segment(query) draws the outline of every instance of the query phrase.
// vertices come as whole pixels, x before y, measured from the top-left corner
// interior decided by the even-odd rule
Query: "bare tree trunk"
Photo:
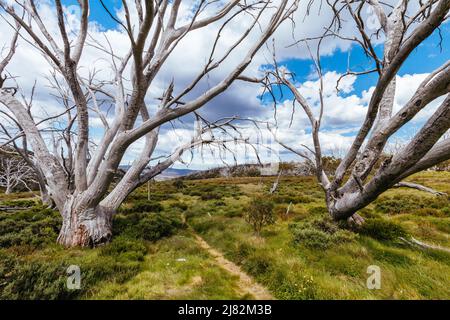
[[[443,23],[447,20],[450,9],[450,0],[430,1],[415,14],[408,14],[408,1],[398,1],[398,5],[387,8],[376,0],[369,1],[342,1],[342,7],[337,0],[331,7],[341,30],[341,21],[340,12],[347,9],[362,40],[354,40],[374,62],[377,68],[360,73],[351,70],[342,75],[336,83],[336,90],[342,77],[377,72],[379,77],[368,104],[366,116],[350,148],[335,171],[333,177],[328,178],[323,168],[319,132],[323,114],[326,109],[323,94],[323,75],[320,61],[322,54],[320,46],[323,39],[330,36],[342,37],[329,27],[319,39],[316,56],[311,54],[319,79],[319,116],[315,115],[313,107],[302,93],[289,72],[275,68],[267,72],[265,78],[246,80],[253,82],[260,82],[267,86],[267,81],[277,85],[286,85],[295,97],[294,103],[298,103],[309,119],[314,150],[306,147],[311,154],[296,150],[279,142],[285,148],[313,163],[317,178],[326,195],[326,202],[329,213],[336,220],[346,220],[350,222],[360,224],[364,221],[356,212],[375,200],[380,194],[393,187],[409,187],[439,195],[443,193],[420,185],[400,181],[412,174],[431,167],[450,158],[450,139],[441,140],[450,127],[450,62],[448,61],[427,75],[411,98],[393,115],[393,110],[396,92],[396,78],[400,69],[413,51]],[[391,137],[433,101],[440,97],[445,98],[442,103],[434,112],[408,144],[397,153],[384,160],[380,167],[376,166]],[[371,42],[373,33],[367,33],[367,29],[360,16],[364,6],[374,9],[380,24],[380,28],[377,33],[383,33],[386,37],[382,59],[375,51],[376,44]],[[297,42],[309,42],[308,37]],[[330,26],[336,26],[334,21]]]
[[[57,242],[66,247],[73,247],[77,246],[86,247],[95,247],[106,243],[110,241],[112,237],[112,218],[114,210],[106,207],[100,206],[93,208],[82,209],[82,210],[73,208],[74,200],[69,200],[62,213],[63,219],[63,224],[58,237]]]
[[[54,207],[54,203],[50,195],[46,186],[44,185],[39,184],[40,192],[40,197],[43,204],[44,205],[48,207]]]
[[[131,192],[177,161],[183,151],[213,140],[206,138],[211,130],[229,125],[230,119],[207,124],[198,133],[194,142],[179,147],[171,157],[153,166],[149,166],[158,140],[160,126],[195,111],[229,88],[232,84],[251,63],[255,55],[285,20],[289,20],[298,7],[298,0],[283,0],[275,6],[266,1],[249,4],[240,0],[230,0],[220,5],[217,12],[203,16],[204,9],[211,3],[202,1],[192,7],[192,17],[186,21],[182,14],[178,14],[182,0],[164,1],[154,8],[153,1],[145,1],[145,12],[141,10],[140,1],[134,1],[139,17],[137,21],[131,21],[127,15],[124,35],[128,36],[129,44],[127,52],[122,58],[112,54],[112,79],[104,79],[93,74],[87,79],[77,71],[86,67],[79,64],[88,34],[90,0],[78,1],[80,11],[79,26],[76,32],[68,32],[62,0],[54,0],[59,36],[48,31],[47,22],[33,1],[26,1],[27,6],[10,5],[8,1],[0,0],[0,8],[23,29],[29,40],[44,56],[54,70],[54,87],[60,95],[65,108],[64,113],[38,121],[31,116],[31,103],[18,101],[16,88],[0,87],[0,103],[9,109],[19,130],[19,136],[9,138],[11,144],[22,135],[26,136],[22,148],[28,143],[33,151],[33,162],[41,170],[44,183],[40,188],[51,197],[62,216],[64,222],[57,242],[67,247],[80,246],[95,246],[108,242],[111,238],[112,216],[120,205]],[[219,21],[222,25],[212,34],[215,44],[206,49],[210,58],[200,72],[194,75],[185,88],[174,89],[174,82],[167,87],[155,114],[149,115],[149,107],[144,103],[147,94],[177,45],[189,32],[204,28]],[[256,14],[242,30],[240,37],[221,52],[216,52],[216,45],[224,26],[248,10],[257,10]],[[237,64],[202,94],[196,94],[186,102],[180,103],[202,81],[237,50],[241,56]],[[68,116],[64,128],[55,128],[66,145],[51,151],[39,125],[46,121],[56,119],[64,115]],[[140,155],[113,189],[112,184],[120,165],[129,147],[143,136],[147,140]],[[102,141],[95,150],[89,150],[90,140],[96,140],[89,130],[91,114],[88,109],[98,113],[105,127]],[[97,95],[105,96],[114,108],[114,120],[109,124],[97,101]],[[0,74],[11,59],[14,49],[7,58],[0,62]],[[254,29],[257,35],[248,48],[246,42]],[[101,45],[98,49],[102,54],[114,50]],[[16,8],[25,11],[23,16],[17,14]],[[133,1],[124,1],[123,6],[128,7]],[[136,122],[140,112],[143,122]],[[124,76],[124,72],[131,72],[130,76]],[[65,83],[61,87],[58,79]],[[266,20],[266,12],[271,18]]]

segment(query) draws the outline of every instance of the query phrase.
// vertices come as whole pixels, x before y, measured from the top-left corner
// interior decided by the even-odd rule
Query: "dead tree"
[[[20,187],[24,188],[29,191],[32,191],[31,184],[36,183],[34,171],[27,163],[16,154],[5,155],[2,149],[0,160],[0,187],[3,187],[5,190],[5,194],[9,194],[15,191]]]
[[[318,93],[320,103],[318,113],[301,93],[291,74],[275,65],[263,78],[242,77],[243,80],[263,83],[266,87],[276,85],[285,86],[291,90],[295,98],[295,103],[301,107],[309,119],[314,149],[304,150],[297,150],[279,141],[281,145],[314,164],[316,176],[326,195],[326,201],[329,213],[335,219],[352,219],[358,222],[362,219],[355,213],[376,199],[380,194],[393,187],[410,187],[425,191],[432,189],[401,181],[412,174],[431,167],[450,158],[450,139],[444,137],[450,126],[450,60],[428,75],[411,98],[397,113],[393,113],[394,99],[396,91],[396,75],[411,53],[449,17],[450,0],[435,0],[415,2],[401,0],[394,6],[377,0],[345,1],[328,1],[334,16],[330,24],[326,26],[324,34],[316,38],[301,39],[295,44],[304,45],[309,50],[311,58],[314,62],[320,85]],[[373,62],[373,68],[359,73],[349,69],[342,77],[350,75],[357,76],[370,73],[378,74],[378,79],[370,100],[365,118],[350,148],[338,166],[333,175],[327,175],[323,167],[323,153],[319,135],[323,114],[327,112],[323,94],[324,83],[321,65],[321,45],[325,39],[333,36],[344,41],[349,41],[361,47]],[[422,110],[437,98],[443,99],[441,104],[410,141],[395,154],[385,160],[379,167],[375,166],[377,160],[381,157],[390,137]],[[363,21],[362,14],[367,11],[370,7],[376,15],[380,27],[372,32]],[[350,37],[341,33],[342,23],[349,18],[354,24],[358,36]],[[378,56],[374,40],[384,36],[384,51],[382,56]]]
[[[124,18],[120,19],[104,5],[106,11],[128,37],[130,50],[124,55],[119,57],[109,39],[107,45],[97,42],[89,36],[89,0],[78,1],[81,13],[77,30],[69,32],[63,6],[60,0],[54,0],[59,34],[50,32],[35,0],[17,0],[13,6],[6,1],[0,0],[0,7],[21,27],[20,34],[43,55],[69,88],[69,98],[75,108],[69,112],[72,120],[66,123],[66,127],[72,126],[75,135],[66,146],[62,160],[50,150],[34,120],[21,101],[14,95],[15,91],[4,87],[0,92],[0,102],[7,107],[21,127],[34,154],[36,164],[44,174],[49,192],[63,218],[63,224],[57,241],[64,246],[94,246],[110,241],[112,234],[112,217],[126,197],[138,186],[174,163],[186,147],[177,148],[174,156],[148,168],[158,141],[160,126],[197,110],[226,90],[251,62],[254,56],[284,20],[289,19],[297,7],[298,0],[282,0],[275,3],[268,1],[250,1],[231,0],[223,2],[201,0],[190,9],[189,21],[179,15],[181,0],[168,1],[138,0],[122,1]],[[209,50],[209,59],[202,70],[183,88],[176,88],[174,82],[168,84],[155,112],[151,112],[147,105],[145,98],[164,65],[174,50],[187,34],[206,27],[214,27],[215,40]],[[91,47],[107,54],[111,61],[114,76],[107,80],[96,77],[95,73],[89,78],[84,77],[80,71],[80,61],[89,40]],[[194,90],[213,71],[227,63],[227,58],[239,50],[240,62],[220,80],[196,96]],[[140,154],[116,186],[111,184],[128,147],[140,138],[146,139]],[[241,16],[245,16],[248,23],[236,41],[220,52],[216,50],[223,30]],[[92,135],[89,129],[94,112],[100,117],[104,125],[104,135],[95,148],[89,148]],[[112,119],[107,119],[100,105],[100,98],[108,99],[114,109]],[[73,174],[73,185],[68,180],[66,171],[60,160],[70,161]],[[258,36],[248,48],[242,47],[250,34]],[[131,17],[133,12],[137,15],[134,21]]]

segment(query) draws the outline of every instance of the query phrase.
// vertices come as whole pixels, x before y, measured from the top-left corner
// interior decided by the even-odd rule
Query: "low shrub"
[[[173,182],[173,186],[178,190],[180,190],[186,188],[186,186],[183,181],[184,180],[179,179],[175,179]]]
[[[379,213],[374,211],[374,210],[368,208],[364,208],[360,210],[359,209],[358,214],[361,216],[366,219],[375,218],[380,218],[383,216]]]
[[[77,294],[73,291],[69,291],[66,287],[66,268],[69,266],[62,262],[22,261],[11,255],[0,253],[0,299],[6,299],[10,300],[23,299],[39,300],[44,299],[66,299],[74,297]]]
[[[235,250],[231,252],[232,256],[232,260],[242,265],[247,257],[254,252],[255,248],[248,244],[244,242],[237,244],[236,250]]]
[[[47,243],[55,243],[62,221],[59,213],[55,211],[38,206],[37,206],[30,209],[14,213],[2,214],[0,216],[0,247],[7,247],[28,245],[34,247],[39,247]]]
[[[445,207],[441,210],[446,216],[450,216],[450,207]]]
[[[395,240],[401,237],[405,237],[407,233],[402,226],[394,222],[384,219],[377,218],[375,219],[367,219],[363,225],[358,227],[357,226],[357,230],[360,234],[368,236],[378,240]]]
[[[266,197],[260,196],[252,198],[245,211],[244,216],[246,222],[251,224],[256,234],[260,234],[262,228],[267,225],[273,224],[275,221],[273,210],[274,206],[271,200]]]
[[[114,257],[118,261],[143,261],[146,253],[147,249],[143,243],[139,241],[127,238],[122,236],[123,237],[115,237],[112,242],[101,248],[101,255]]]
[[[131,207],[125,208],[120,208],[119,212],[122,213],[132,213],[153,212],[159,212],[163,210],[163,206],[158,202],[145,200],[140,200],[142,201],[137,201],[133,203]]]
[[[323,231],[312,228],[302,228],[293,231],[293,235],[294,243],[303,245],[310,248],[315,249],[327,249],[331,244],[331,236]]]
[[[203,200],[218,200],[224,197],[234,197],[242,194],[237,186],[231,185],[223,185],[201,184],[196,183],[189,186],[183,193],[192,196],[199,196]]]
[[[397,195],[392,197],[384,197],[380,199],[375,202],[375,210],[384,213],[392,215],[398,214],[409,213],[415,213],[417,210],[430,208],[435,209],[442,209],[448,205],[448,199],[445,197],[421,196],[410,195],[406,196]]]
[[[152,214],[154,215],[149,215],[140,220],[136,227],[135,232],[138,236],[145,240],[151,241],[155,241],[160,239],[166,237],[173,235],[177,229],[179,229],[183,227],[181,222],[177,219],[160,214]]]
[[[146,247],[135,242],[131,244],[126,240],[115,239],[109,244],[101,248],[99,254],[102,259],[95,259],[85,258],[83,254],[75,256],[66,255],[62,256],[58,255],[46,260],[22,258],[0,250],[0,300],[5,299],[35,300],[44,299],[72,299],[84,297],[94,291],[98,282],[107,280],[113,282],[123,283],[141,271],[144,248]],[[67,286],[67,268],[72,265],[80,266],[81,275],[80,290],[69,290]]]
[[[312,249],[326,249],[332,246],[353,241],[357,236],[351,231],[340,228],[338,224],[329,217],[327,216],[323,218],[316,219],[302,223],[296,223],[289,225],[289,229],[293,237],[294,244],[299,244]]]
[[[259,168],[255,167],[251,167],[249,168],[236,168],[236,169],[231,171],[231,176],[234,177],[257,177],[261,176],[261,172]]]
[[[162,201],[172,199],[174,198],[173,194],[172,194],[168,192],[164,193],[163,194],[161,190],[158,190],[158,192],[151,192],[150,197],[151,201],[155,202],[158,201]],[[149,201],[147,192],[144,193],[140,192],[134,192],[128,196],[126,200],[128,202],[145,201]]]
[[[444,217],[446,216],[445,211],[432,208],[424,208],[416,210],[415,210],[414,214],[418,216],[427,216],[440,217]]]
[[[222,195],[218,193],[214,192],[209,192],[211,193],[205,193],[201,194],[201,200],[205,201],[209,200],[222,199]]]
[[[242,264],[245,271],[256,277],[258,277],[267,273],[270,273],[271,267],[274,263],[274,260],[263,253],[255,253],[253,250],[253,253],[247,255],[247,257],[243,260]]]
[[[123,216],[116,216],[113,222],[113,234],[118,235],[122,235],[136,239],[141,239],[149,241],[155,241],[172,235],[179,229],[184,227],[180,219],[160,213],[153,213],[151,214],[135,214]]]
[[[174,202],[169,205],[173,208],[179,209],[183,211],[187,210],[188,209],[188,205],[187,204],[183,202],[177,201],[178,202]]]
[[[22,199],[18,200],[13,200],[1,201],[0,203],[0,207],[5,206],[3,207],[8,207],[27,208],[32,207],[36,205],[36,202],[33,200],[25,199]]]
[[[226,206],[226,202],[222,200],[218,200],[214,202],[214,205],[217,206]]]

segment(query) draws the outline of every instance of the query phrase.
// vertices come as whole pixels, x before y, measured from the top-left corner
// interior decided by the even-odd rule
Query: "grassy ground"
[[[66,250],[54,244],[60,222],[58,214],[29,202],[29,194],[0,198],[0,206],[14,201],[15,206],[24,205],[24,210],[12,213],[0,212],[0,298],[101,299],[243,299],[252,298],[238,289],[238,279],[223,270],[195,241],[192,232],[196,232],[215,248],[270,290],[273,296],[279,299],[450,299],[450,254],[439,251],[418,249],[398,240],[399,236],[415,238],[434,245],[450,247],[450,206],[448,197],[437,197],[414,190],[396,189],[383,194],[376,202],[360,212],[367,220],[365,228],[349,230],[328,220],[322,193],[312,177],[282,177],[277,194],[270,199],[275,205],[276,223],[265,228],[258,237],[242,217],[250,200],[254,196],[266,194],[275,178],[248,178],[216,179],[184,182],[184,186],[168,182],[155,183],[151,187],[151,201],[146,201],[147,189],[138,190],[127,200],[114,220],[115,237],[112,243],[101,248]],[[450,173],[424,172],[409,179],[450,194]],[[66,289],[66,267],[79,264],[82,276],[81,290],[70,291]],[[366,288],[367,268],[372,264],[381,268],[381,290],[370,290]],[[291,202],[289,214],[284,213]]]

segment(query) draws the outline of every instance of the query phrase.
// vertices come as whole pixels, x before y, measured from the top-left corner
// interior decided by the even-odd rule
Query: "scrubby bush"
[[[165,237],[171,236],[177,229],[182,228],[182,224],[179,220],[166,216],[162,214],[152,214],[154,215],[149,215],[144,218],[140,220],[136,227],[135,232],[140,237],[145,240],[151,241],[155,241]]]
[[[163,206],[159,203],[154,201],[142,200],[141,201],[137,201],[133,203],[131,207],[125,208],[120,208],[119,212],[124,213],[131,213],[152,212],[159,212],[163,210]]]
[[[136,239],[141,239],[149,241],[154,241],[173,235],[176,231],[176,230],[184,227],[180,219],[167,215],[159,213],[152,213],[150,214],[135,214],[123,216],[116,216],[113,222],[113,234],[118,235],[122,235]]]
[[[223,185],[201,184],[196,183],[189,186],[183,193],[192,196],[199,196],[203,200],[214,200],[214,199],[218,200],[224,197],[232,197],[237,196],[242,194],[237,186],[229,185]]]
[[[222,199],[222,195],[218,193],[214,192],[209,192],[211,193],[205,193],[201,194],[201,200],[205,201],[210,200],[218,199]]]
[[[396,195],[392,197],[384,197],[376,201],[375,206],[375,210],[384,213],[392,215],[397,214],[410,213],[414,213],[418,210],[423,209],[442,209],[448,205],[448,201],[447,197],[421,196],[412,195],[404,196],[400,195]]]
[[[236,250],[232,251],[231,250],[232,260],[234,261],[241,265],[243,264],[245,260],[251,253],[255,251],[255,250],[256,249],[247,243],[243,242],[241,243],[237,243],[236,246]]]
[[[229,168],[229,175],[233,177],[257,177],[261,176],[261,172],[259,168],[257,166],[251,165],[240,165]]]
[[[442,210],[440,210],[432,208],[423,208],[415,211],[415,215],[420,216],[426,216],[441,217],[445,217],[446,215],[446,213]]]
[[[7,201],[11,200],[24,199],[31,198],[37,196],[37,193],[33,192],[34,191],[30,191],[28,192],[23,192],[7,194],[0,194],[0,201]]]
[[[188,205],[186,203],[180,201],[174,202],[169,205],[173,208],[179,209],[183,211],[187,210],[188,209]]]
[[[145,246],[136,242],[126,244],[120,240],[116,239],[111,243],[100,249],[99,259],[90,259],[80,255],[75,256],[58,254],[50,259],[25,258],[0,250],[0,300],[7,299],[35,300],[40,299],[71,299],[84,297],[94,291],[98,282],[107,280],[113,282],[123,283],[138,273],[141,269]],[[71,265],[81,266],[81,286],[79,290],[68,290],[67,285],[67,268]]]
[[[441,210],[446,216],[450,216],[450,207],[446,207]]]
[[[243,261],[243,266],[246,271],[251,274],[258,277],[265,274],[270,272],[271,267],[274,263],[274,260],[263,253],[254,251],[248,255]]]
[[[19,200],[13,200],[1,201],[0,203],[0,207],[4,206],[5,207],[27,208],[32,207],[36,205],[36,202],[33,200],[25,199],[21,199]]]
[[[402,201],[404,200],[399,201],[399,199],[387,199],[382,201],[381,201],[375,205],[375,209],[380,212],[393,215],[391,214],[409,213],[421,207],[418,204],[412,203],[408,201]]]
[[[30,299],[34,300],[41,299],[67,299],[74,296],[76,292],[67,290],[66,285],[66,268],[69,266],[61,262],[23,261],[11,255],[0,253],[0,299]]]
[[[367,219],[362,226],[357,227],[357,231],[361,234],[366,235],[378,240],[395,240],[401,237],[406,237],[406,232],[402,226],[394,222],[384,219],[375,218],[377,219]]]
[[[331,236],[323,231],[312,228],[302,228],[293,230],[293,235],[294,243],[303,245],[310,248],[317,249],[325,249],[329,247],[331,243]]]
[[[155,202],[160,201],[168,200],[174,198],[174,195],[170,193],[172,192],[162,190],[158,184],[158,192],[151,192],[150,197],[151,201]],[[148,195],[147,191],[145,192],[136,192],[136,191],[127,197],[126,202],[134,202],[138,201],[142,202],[149,201],[148,199]],[[174,188],[173,192],[177,192]]]
[[[271,200],[266,197],[260,196],[252,198],[250,202],[245,211],[244,217],[246,222],[252,225],[255,233],[259,235],[262,228],[264,226],[272,224],[275,222],[273,211],[274,206]]]
[[[358,213],[360,216],[366,219],[375,218],[380,218],[383,216],[379,213],[374,211],[374,210],[368,208],[364,208],[360,210],[359,209]]]
[[[135,261],[143,261],[146,253],[147,249],[143,243],[139,241],[127,238],[122,236],[123,237],[115,237],[111,243],[101,248],[101,255],[109,256],[113,257],[118,261],[128,261],[126,260]]]
[[[38,247],[46,243],[51,243],[55,242],[58,234],[61,223],[61,218],[58,212],[38,206],[19,212],[4,214],[0,214],[0,247],[8,247],[20,245],[29,245],[34,247]]]
[[[293,236],[293,240],[295,244],[299,245],[299,244],[312,249],[326,249],[334,245],[340,244],[353,241],[356,236],[353,232],[343,229],[334,221],[330,217],[326,216],[325,218],[320,218],[301,223],[295,223],[288,226]]]
[[[178,190],[180,190],[186,188],[186,186],[183,181],[184,180],[179,179],[175,179],[173,182],[173,186]]]

